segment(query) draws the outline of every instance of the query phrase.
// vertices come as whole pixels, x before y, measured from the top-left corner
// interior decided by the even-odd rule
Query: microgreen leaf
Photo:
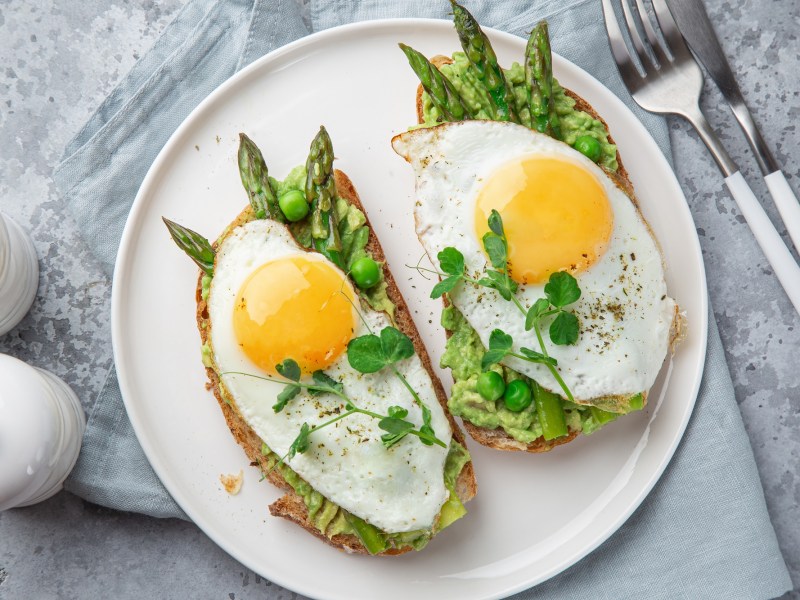
[[[408,433],[414,429],[413,424],[401,418],[389,417],[385,417],[379,421],[378,426],[388,433],[381,436],[381,440],[386,448],[390,448],[404,438]]]
[[[481,363],[481,367],[484,371],[504,358],[508,353],[506,350],[489,350],[483,355]]]
[[[275,413],[281,412],[292,399],[300,392],[301,388],[295,384],[291,383],[286,385],[277,397],[277,403],[272,406]]]
[[[465,267],[465,262],[463,254],[454,247],[447,247],[437,254],[441,270],[448,275],[462,275]]]
[[[423,425],[420,429],[420,434],[419,438],[421,442],[425,445],[430,446],[434,444],[435,437],[435,433],[432,427],[428,425]]]
[[[553,306],[561,308],[577,301],[581,297],[581,292],[576,279],[571,275],[564,271],[551,273],[548,283],[544,287],[544,291],[548,299]]]
[[[408,410],[402,407],[398,406],[390,406],[387,410],[389,417],[394,418],[404,419],[408,414]]]
[[[511,336],[499,329],[495,329],[490,333],[489,346],[489,350],[499,350],[510,351],[513,344],[513,340]]]
[[[290,358],[286,358],[279,364],[275,367],[278,373],[285,378],[295,382],[300,380],[301,372],[300,368],[297,362]]]
[[[506,243],[503,238],[496,234],[488,231],[482,238],[483,245],[493,267],[497,269],[505,269],[507,260],[507,248]]]
[[[429,426],[431,425],[431,421],[432,415],[430,410],[426,404],[421,404],[421,409],[423,420],[424,425]]]
[[[288,458],[291,459],[298,453],[303,453],[307,451],[309,447],[309,436],[312,430],[308,424],[304,422],[298,435],[290,446],[288,453]]]
[[[374,373],[387,366],[412,356],[415,352],[413,342],[404,334],[395,328],[390,326],[382,330],[379,337],[373,334],[361,336],[350,341],[347,352],[348,360],[353,368],[362,373]]]
[[[457,284],[461,279],[461,275],[452,275],[437,283],[433,288],[430,295],[431,298],[438,298],[445,294],[450,292]]]
[[[432,445],[436,439],[435,432],[431,424],[432,415],[430,409],[424,404],[421,405],[423,421],[423,425],[420,429],[420,433],[425,435],[420,437],[420,441],[426,445]]]
[[[369,334],[352,339],[349,343],[347,350],[347,355],[350,366],[361,373],[375,373],[387,365],[383,355],[381,338],[373,334]]]
[[[554,358],[528,348],[522,347],[520,351],[527,359],[530,362],[545,364],[556,366],[558,361]]]
[[[410,338],[394,327],[389,326],[380,331],[380,336],[381,348],[385,364],[389,365],[410,357],[414,355],[415,351],[413,343]]]
[[[533,328],[535,321],[539,319],[550,307],[550,302],[545,298],[540,298],[531,306],[526,315],[525,328],[526,332]]]
[[[512,295],[517,291],[518,286],[516,282],[508,278],[504,273],[497,271],[487,271],[484,277],[479,280],[477,284],[497,290],[500,295],[506,300],[511,300]]]
[[[316,385],[321,387],[328,388],[328,390],[316,390],[308,389],[309,395],[316,396],[327,393],[333,393],[337,392],[342,393],[344,388],[342,383],[333,379],[321,370],[317,370],[311,375]]]
[[[499,236],[504,237],[504,230],[501,216],[497,210],[493,209],[492,210],[488,219],[488,225],[492,232]]]
[[[489,349],[484,355],[482,359],[481,366],[484,371],[494,364],[500,362],[511,350],[513,343],[512,337],[499,329],[495,329],[490,333],[489,345]]]
[[[579,330],[579,325],[578,318],[570,312],[562,311],[556,317],[551,324],[549,330],[550,338],[553,343],[557,345],[570,345],[575,344],[578,338]]]

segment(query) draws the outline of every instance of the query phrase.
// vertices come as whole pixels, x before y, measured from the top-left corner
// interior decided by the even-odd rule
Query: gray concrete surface
[[[61,375],[78,393],[88,410],[111,362],[109,326],[110,284],[84,245],[71,219],[67,217],[49,176],[65,144],[155,39],[181,6],[181,0],[92,0],[85,2],[0,0],[0,208],[30,230],[39,253],[42,276],[36,304],[21,325],[0,340],[0,350]],[[684,122],[670,122],[678,176],[691,204],[706,261],[710,294],[723,339],[737,397],[756,456],[771,517],[796,586],[800,586],[800,468],[800,322],[726,192],[712,160]],[[269,583],[232,560],[193,525],[176,520],[160,520],[98,508],[64,492],[36,507],[0,513],[0,599],[157,597],[164,598],[293,598],[298,596]],[[795,0],[745,1],[707,0],[708,9],[749,103],[795,190],[800,188],[800,85],[796,76],[800,71],[800,5]],[[703,105],[733,156],[763,198],[766,191],[744,141],[716,90],[707,84]],[[798,588],[787,596],[800,600]],[[779,223],[775,209],[769,206],[774,222]]]

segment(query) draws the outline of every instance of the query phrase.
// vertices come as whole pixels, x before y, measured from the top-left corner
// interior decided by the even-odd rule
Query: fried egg
[[[208,299],[211,352],[226,395],[244,419],[275,454],[285,456],[304,423],[315,426],[345,411],[344,403],[334,395],[312,396],[304,391],[294,398],[281,413],[271,409],[284,384],[259,378],[280,379],[274,366],[287,358],[295,359],[305,376],[320,368],[344,385],[345,392],[358,407],[384,414],[394,405],[408,409],[408,420],[421,427],[423,415],[405,387],[388,369],[368,376],[357,372],[347,363],[346,350],[350,338],[376,332],[391,324],[387,316],[362,305],[344,273],[321,255],[301,249],[285,226],[270,220],[253,220],[229,232],[218,249]],[[389,449],[383,446],[377,419],[356,413],[310,435],[310,449],[287,460],[288,464],[318,492],[351,513],[389,533],[430,528],[448,496],[442,475],[448,448],[424,445],[411,435]],[[436,397],[432,380],[416,354],[396,366],[432,411],[432,425],[437,436],[448,446],[453,432]]]
[[[552,272],[567,271],[575,276],[583,294],[578,302],[568,307],[579,317],[580,333],[576,345],[554,346],[544,334],[548,352],[557,359],[559,372],[577,401],[590,404],[595,399],[644,393],[653,385],[667,352],[677,304],[667,294],[661,250],[635,204],[596,164],[564,143],[511,122],[466,121],[410,131],[394,137],[393,148],[412,165],[416,178],[415,229],[428,255],[433,260],[446,247],[452,246],[463,252],[468,272],[476,278],[491,267],[481,243],[492,208],[501,214],[508,242],[509,274],[520,285],[516,296],[525,308],[544,296],[544,286]],[[451,302],[460,310],[488,348],[491,331],[498,327],[513,337],[515,351],[521,346],[539,350],[534,331],[524,331],[525,319],[514,304],[505,300],[494,290],[463,282],[450,295]],[[559,385],[545,366],[510,357],[502,363],[532,378],[548,390],[564,395]]]

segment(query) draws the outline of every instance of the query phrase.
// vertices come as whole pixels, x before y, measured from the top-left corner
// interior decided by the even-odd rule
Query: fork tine
[[[677,59],[693,58],[672,16],[669,8],[665,0],[652,0],[653,7],[655,12],[659,27],[668,46],[669,52]]]
[[[662,68],[667,67],[671,61],[667,53],[668,49],[656,33],[653,27],[652,21],[643,1],[644,0],[636,0],[636,6],[649,43],[655,55],[657,60]]]
[[[628,0],[621,0],[623,12],[630,38],[646,75],[652,73],[658,66],[650,55],[646,51],[644,42],[642,40]]]
[[[621,76],[628,89],[632,93],[642,85],[643,79],[632,59],[621,30],[613,7],[612,0],[602,0],[604,19],[610,45],[613,56]]]

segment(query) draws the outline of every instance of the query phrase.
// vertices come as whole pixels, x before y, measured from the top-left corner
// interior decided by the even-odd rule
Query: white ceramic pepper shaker
[[[85,426],[85,417],[77,397],[65,382],[49,372],[29,366],[22,361],[7,355],[0,354],[0,455],[0,511],[15,507],[32,505],[46,499],[62,489],[63,483],[77,459]]]
[[[35,297],[38,286],[39,271],[36,251],[30,238],[24,230],[10,217],[0,212],[0,335],[4,335],[18,324],[27,313]]]

